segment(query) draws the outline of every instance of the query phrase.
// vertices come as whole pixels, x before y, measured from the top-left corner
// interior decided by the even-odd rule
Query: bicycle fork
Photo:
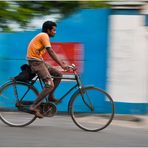
[[[81,95],[83,101],[90,110],[93,111],[94,109],[93,105],[89,96],[87,92],[83,86],[82,81],[80,81],[80,79],[79,75],[76,74],[75,76],[77,76],[75,78],[78,84],[79,91]],[[86,98],[87,97],[86,99],[85,97],[84,94],[86,94]],[[86,100],[87,99],[88,99],[88,101]]]

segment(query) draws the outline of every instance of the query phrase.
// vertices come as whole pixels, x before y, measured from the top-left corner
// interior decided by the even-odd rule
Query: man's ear
[[[50,29],[47,29],[47,33],[50,34]]]

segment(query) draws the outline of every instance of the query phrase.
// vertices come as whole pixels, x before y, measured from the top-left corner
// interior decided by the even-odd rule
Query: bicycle
[[[82,82],[74,64],[72,64],[71,69],[74,75],[73,78],[66,77],[61,79],[71,80],[75,80],[73,81],[77,83],[71,88],[55,103],[49,102],[46,97],[40,106],[41,111],[45,117],[51,117],[55,115],[57,111],[56,105],[62,102],[63,99],[71,92],[75,89],[77,89],[73,94],[70,99],[68,105],[68,111],[74,123],[80,128],[86,131],[90,131],[94,132],[99,131],[105,128],[112,122],[114,115],[114,103],[112,97],[105,91],[101,89],[94,86],[83,86]],[[27,83],[13,80],[13,79],[7,82],[0,87],[0,117],[2,121],[6,124],[10,126],[17,127],[22,127],[26,126],[30,124],[37,118],[29,109],[30,105],[34,102],[30,98],[35,99],[39,93],[35,85],[39,81],[41,88],[43,88],[43,83],[37,74],[31,82]]]

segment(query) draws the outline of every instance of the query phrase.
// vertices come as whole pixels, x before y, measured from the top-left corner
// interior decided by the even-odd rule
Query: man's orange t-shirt
[[[40,33],[34,37],[31,41],[28,46],[27,53],[27,59],[33,59],[42,60],[42,57],[43,55],[46,51],[46,47],[51,47],[51,43],[50,43],[48,34],[46,33]]]

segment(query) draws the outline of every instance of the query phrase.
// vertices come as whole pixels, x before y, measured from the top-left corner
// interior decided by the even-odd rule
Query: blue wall
[[[107,52],[107,45],[108,27],[108,23],[109,9],[97,9],[99,10],[93,9],[83,10],[78,12],[70,17],[58,23],[57,32],[56,36],[50,42],[81,42],[84,46],[84,68],[83,66],[84,71],[81,75],[84,84],[93,84],[104,89],[106,88]],[[19,66],[26,62],[25,60],[26,52],[27,45],[32,38],[41,31],[39,30],[30,32],[10,33],[11,34],[6,33],[0,34],[0,50],[1,48],[0,57],[0,85],[7,81],[9,77],[12,77],[19,73]],[[72,83],[63,82],[59,87],[56,92],[57,97],[61,96],[61,92],[67,91],[69,87],[73,85]],[[69,100],[69,96],[57,107],[61,111],[67,111],[67,105]],[[64,90],[63,88],[64,85]]]

